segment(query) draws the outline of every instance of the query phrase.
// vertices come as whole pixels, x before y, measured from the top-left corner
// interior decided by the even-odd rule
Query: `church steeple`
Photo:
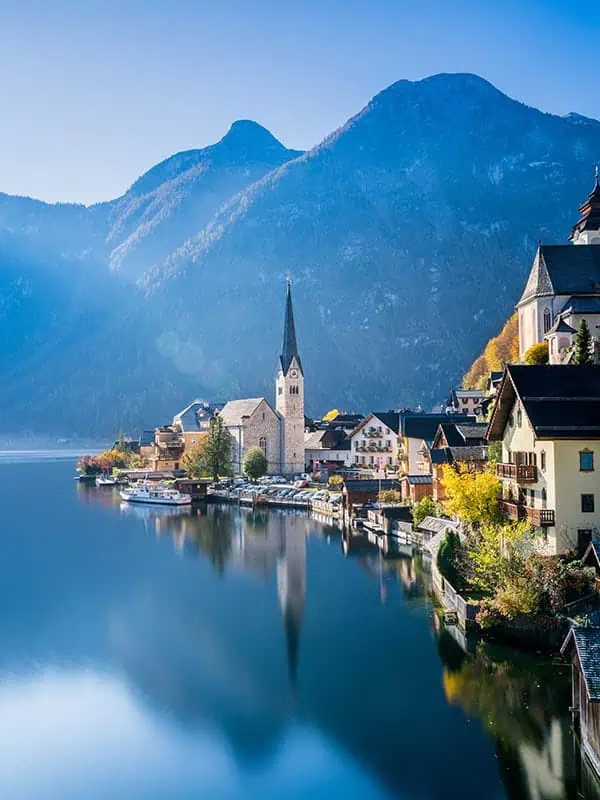
[[[571,241],[575,244],[600,244],[600,181],[598,168],[596,166],[594,188],[586,200],[580,207],[581,217],[573,227],[570,237]]]
[[[285,314],[282,344],[282,348],[280,358],[281,365],[284,375],[286,375],[292,361],[295,357],[299,368],[302,372],[301,360],[298,351],[292,302],[291,287],[291,280],[288,276],[287,285],[287,290]]]

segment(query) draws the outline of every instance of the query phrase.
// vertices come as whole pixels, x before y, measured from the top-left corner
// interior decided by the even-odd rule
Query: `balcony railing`
[[[498,463],[496,466],[496,473],[499,478],[515,481],[518,483],[533,483],[537,481],[537,466],[533,465],[523,465],[508,463]]]
[[[524,506],[518,503],[512,501],[500,500],[499,505],[500,511],[511,520],[519,520],[524,518],[526,514]]]
[[[501,500],[499,503],[500,511],[509,519],[515,521],[526,518],[536,527],[547,527],[554,526],[555,522],[555,514],[554,510],[550,509],[532,508],[513,501]]]
[[[532,508],[526,507],[526,513],[528,518],[535,527],[545,527],[554,526],[555,522],[555,512],[551,509]]]

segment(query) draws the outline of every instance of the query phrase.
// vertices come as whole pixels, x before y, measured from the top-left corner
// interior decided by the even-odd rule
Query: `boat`
[[[176,506],[191,505],[192,499],[190,495],[181,493],[178,490],[159,485],[145,484],[134,485],[120,490],[120,495],[123,500],[127,502],[159,505]]]
[[[107,475],[102,476],[97,476],[95,482],[97,486],[115,486],[118,482],[117,478]]]

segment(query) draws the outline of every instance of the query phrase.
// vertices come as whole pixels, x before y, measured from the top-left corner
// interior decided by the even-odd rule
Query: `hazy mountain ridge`
[[[511,100],[487,82],[473,75],[439,75],[417,82],[399,81],[378,94],[364,109],[306,154],[288,150],[257,123],[237,122],[220,142],[208,148],[178,154],[147,171],[120,199],[97,206],[51,206],[0,195],[0,259],[16,256],[56,282],[57,294],[74,267],[110,323],[95,315],[92,352],[73,349],[66,338],[45,359],[43,385],[51,384],[53,372],[71,376],[61,394],[61,413],[46,412],[46,419],[71,418],[78,429],[93,415],[95,425],[156,425],[168,404],[186,404],[189,392],[221,398],[238,394],[271,393],[274,364],[279,342],[285,274],[292,271],[300,345],[306,366],[309,411],[337,405],[361,408],[438,400],[461,376],[485,342],[509,316],[530,264],[536,240],[565,241],[593,179],[593,166],[600,155],[600,123],[574,115],[554,116]],[[47,405],[39,387],[38,366],[12,382],[10,407],[0,396],[0,430],[9,430],[19,399],[27,397],[27,409],[18,419],[37,426]],[[31,314],[20,319],[24,335],[39,343],[45,335]],[[51,309],[55,319],[73,313],[62,300]],[[81,312],[87,305],[84,289],[73,301]],[[9,322],[2,310],[4,288],[0,293],[0,329]],[[107,296],[96,288],[108,281]],[[76,371],[85,359],[85,378]]]

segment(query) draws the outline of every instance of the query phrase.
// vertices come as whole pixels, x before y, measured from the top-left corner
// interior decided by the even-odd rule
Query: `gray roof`
[[[381,490],[398,490],[400,486],[398,479],[367,479],[363,480],[357,479],[346,479],[344,482],[344,487],[347,491],[355,493],[360,492],[370,493]]]
[[[321,443],[323,438],[327,432],[326,430],[318,430],[304,434],[304,445],[305,449],[321,449],[322,447]]]
[[[209,405],[204,401],[196,399],[181,411],[176,414],[173,419],[173,425],[180,425],[183,432],[192,432],[200,430],[200,418],[210,419],[212,412]]]
[[[155,430],[144,430],[141,435],[140,440],[140,446],[148,446],[153,444],[155,440]]]
[[[410,485],[424,485],[431,484],[433,480],[432,474],[422,474],[416,475],[412,475],[407,475],[403,476],[401,480],[407,480]]]
[[[569,245],[539,245],[527,283],[517,306],[533,297],[559,295],[600,295],[600,245]]]
[[[566,333],[573,334],[577,332],[569,325],[565,321],[560,315],[556,320],[546,336],[555,333]]]
[[[568,313],[577,314],[600,314],[600,296],[595,296],[573,296],[568,299],[560,310],[559,314],[564,314]]]
[[[459,528],[459,523],[453,520],[431,516],[426,516],[419,525],[416,526],[418,530],[434,533],[445,532],[448,528],[457,529]]]
[[[561,651],[563,655],[575,648],[585,683],[589,702],[600,702],[600,628],[592,627],[572,627],[562,646]]]
[[[221,410],[220,415],[226,426],[241,425],[243,417],[250,417],[262,402],[268,403],[264,397],[259,398],[253,398],[230,401]]]

